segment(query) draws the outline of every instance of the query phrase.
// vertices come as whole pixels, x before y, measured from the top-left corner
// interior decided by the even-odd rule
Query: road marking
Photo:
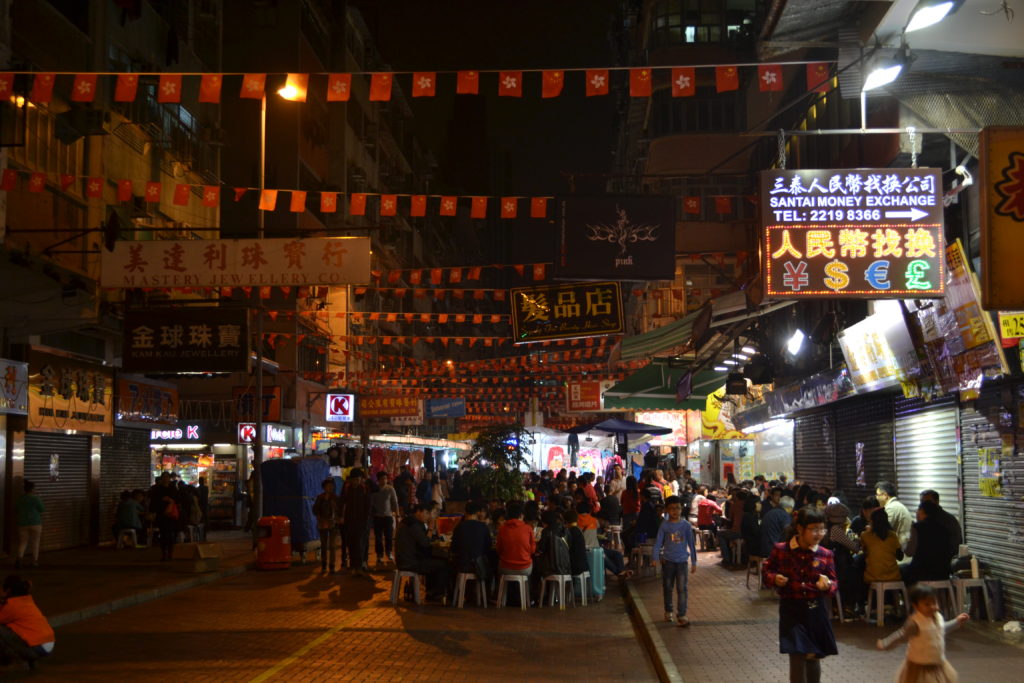
[[[282,659],[261,674],[252,679],[249,683],[261,683],[290,665],[314,648],[342,630],[359,615],[358,609],[345,618],[337,625],[314,639],[288,656]]]

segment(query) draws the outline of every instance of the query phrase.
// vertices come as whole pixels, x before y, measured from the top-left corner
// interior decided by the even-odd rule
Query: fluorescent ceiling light
[[[735,366],[739,364],[736,360],[729,358],[731,359],[726,359],[722,362],[726,365],[731,366]]]
[[[747,346],[742,347],[741,351],[747,354],[754,354],[758,351],[752,346],[747,345]]]
[[[717,372],[726,372],[730,369],[726,366],[722,365],[716,365],[713,369]]]
[[[864,82],[863,91],[867,92],[887,85],[893,82],[899,77],[903,70],[905,65],[901,62],[889,62],[881,62],[869,72]]]
[[[790,338],[787,343],[787,350],[791,356],[795,356],[799,353],[807,336],[800,329],[796,329]]]
[[[911,32],[922,29],[935,24],[941,21],[953,11],[957,3],[952,0],[922,0],[915,8],[905,29],[905,32]]]

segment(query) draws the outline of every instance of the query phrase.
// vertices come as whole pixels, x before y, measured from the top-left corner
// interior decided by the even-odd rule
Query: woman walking
[[[776,544],[763,568],[763,575],[766,583],[777,588],[780,598],[779,642],[781,652],[789,656],[790,683],[819,683],[821,679],[820,660],[826,656],[838,654],[830,617],[830,599],[837,589],[837,577],[832,552],[819,545],[825,534],[826,517],[822,512],[811,507],[804,507],[796,515],[794,537],[787,543]]]
[[[42,516],[45,510],[43,503],[39,496],[35,494],[35,483],[26,479],[23,484],[24,495],[19,498],[15,506],[17,519],[19,540],[18,551],[15,567],[20,569],[26,550],[30,548],[32,567],[38,566],[38,562],[42,525]]]

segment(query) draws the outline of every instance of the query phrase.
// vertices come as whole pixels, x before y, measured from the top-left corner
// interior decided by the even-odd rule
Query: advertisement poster
[[[0,359],[0,414],[28,415],[28,363]]]
[[[984,497],[990,497],[999,498],[1003,497],[1002,486],[1002,476],[1000,466],[1000,461],[1003,455],[1003,449],[999,447],[983,447],[978,449],[979,475],[979,487]]]
[[[919,373],[916,350],[900,308],[894,305],[891,309],[887,307],[885,311],[874,314],[840,332],[838,338],[853,383],[859,392],[869,392],[892,386],[896,386]]]
[[[666,435],[653,437],[647,442],[653,446],[685,446],[689,443],[688,438],[688,424],[695,422],[699,425],[699,411],[683,410],[679,411],[656,411],[636,412],[635,421],[645,424],[649,424],[672,429],[672,433]]]

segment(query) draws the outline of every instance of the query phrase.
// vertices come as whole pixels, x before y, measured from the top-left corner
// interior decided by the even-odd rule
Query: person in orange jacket
[[[50,655],[54,649],[55,638],[53,630],[31,597],[31,583],[17,575],[8,575],[4,581],[0,601],[0,666],[12,666],[16,657],[26,663],[30,669],[34,669],[36,660]]]

